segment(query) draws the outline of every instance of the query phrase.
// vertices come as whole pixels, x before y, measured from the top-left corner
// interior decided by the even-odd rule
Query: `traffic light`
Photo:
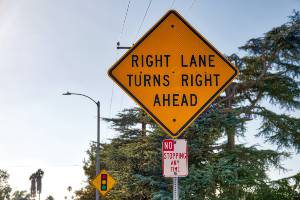
[[[107,174],[101,174],[101,189],[102,191],[106,191],[107,189]]]
[[[98,173],[96,177],[92,180],[92,184],[99,192],[102,196],[108,195],[106,194],[113,188],[116,183],[116,181],[107,171],[103,169],[100,173]]]

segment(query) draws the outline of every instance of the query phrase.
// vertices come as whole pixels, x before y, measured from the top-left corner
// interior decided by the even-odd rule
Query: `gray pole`
[[[179,192],[178,181],[178,177],[173,177],[173,200],[179,200]]]
[[[101,102],[97,101],[97,141],[96,158],[96,177],[100,172],[100,103]],[[96,200],[99,200],[99,192],[100,191],[96,190]]]
[[[63,95],[77,95],[85,97],[89,99],[94,102],[97,106],[97,137],[96,154],[96,177],[100,171],[100,102],[98,101],[96,102],[95,100],[88,96],[83,94],[77,93],[65,92],[67,93],[63,93]],[[98,190],[96,190],[96,200],[98,200],[100,199]]]

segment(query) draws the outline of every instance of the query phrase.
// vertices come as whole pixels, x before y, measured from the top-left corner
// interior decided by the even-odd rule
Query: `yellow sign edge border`
[[[143,35],[124,55],[108,70],[108,76],[126,93],[146,112],[148,113],[150,117],[166,131],[171,138],[178,138],[186,128],[187,128],[196,120],[199,115],[205,111],[208,107],[228,86],[239,74],[238,68],[234,65],[225,57],[208,41],[188,22],[175,10],[169,10],[162,18]],[[203,106],[199,108],[197,112],[174,134],[149,110],[124,86],[113,76],[112,72],[130,53],[134,51],[135,48],[155,30],[170,14],[174,14],[200,39],[216,53],[224,61],[235,71],[235,74],[229,78],[227,82],[206,102]]]
[[[110,192],[112,188],[116,185],[117,181],[109,174],[111,173],[108,173],[108,171],[104,169],[102,169],[96,177],[89,181],[92,186],[94,186],[95,189],[99,191],[99,194],[103,197],[104,197]],[[113,178],[111,179],[114,179],[114,183],[109,191],[108,191],[104,194],[100,193],[102,192],[100,191],[99,190],[94,184],[94,179],[99,175],[102,173],[103,173],[103,172],[107,174]]]

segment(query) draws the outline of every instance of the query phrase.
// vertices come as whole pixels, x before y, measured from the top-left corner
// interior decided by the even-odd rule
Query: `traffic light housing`
[[[99,192],[103,197],[107,195],[109,191],[113,188],[116,183],[116,180],[104,169],[97,174],[97,175],[91,182],[91,183]]]
[[[102,191],[106,191],[107,189],[107,174],[101,174],[101,189]]]

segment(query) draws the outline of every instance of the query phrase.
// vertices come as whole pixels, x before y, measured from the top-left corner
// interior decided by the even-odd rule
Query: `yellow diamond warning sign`
[[[175,138],[179,136],[214,100],[233,80],[238,74],[238,69],[233,65],[211,44],[186,21],[175,11],[171,10],[153,27],[119,60],[109,69],[109,76],[130,96],[161,126],[166,130],[171,137]]]
[[[114,186],[116,182],[112,176],[105,170],[102,170],[92,181],[93,186],[97,189],[98,189],[99,193],[103,196],[105,196]]]

